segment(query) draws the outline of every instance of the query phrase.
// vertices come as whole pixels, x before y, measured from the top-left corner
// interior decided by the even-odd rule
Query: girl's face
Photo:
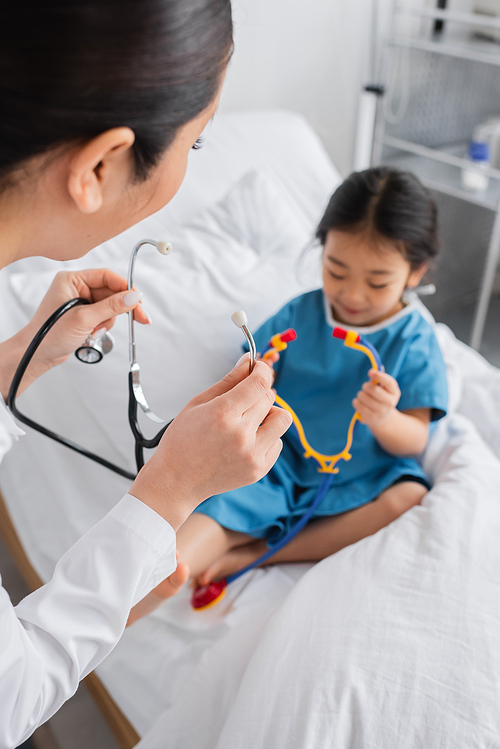
[[[390,241],[382,238],[376,241],[368,234],[363,232],[354,234],[337,230],[330,230],[327,235],[322,257],[323,273],[323,290],[331,306],[335,319],[346,324],[360,327],[376,324],[390,317],[404,307],[401,299],[404,288],[417,286],[428,267],[424,265],[417,270],[412,270],[410,264]]]

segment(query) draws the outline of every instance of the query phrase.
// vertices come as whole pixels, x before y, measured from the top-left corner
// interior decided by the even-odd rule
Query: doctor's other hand
[[[2,392],[8,388],[16,367],[31,340],[41,326],[59,306],[76,297],[81,297],[87,300],[89,304],[75,307],[63,316],[45,338],[26,373],[19,392],[23,391],[32,381],[49,369],[63,362],[83,344],[88,336],[100,329],[109,330],[113,325],[117,315],[134,310],[134,317],[138,322],[146,324],[150,322],[147,314],[139,303],[141,295],[137,291],[129,292],[127,288],[127,279],[108,269],[101,268],[78,271],[58,272],[30,323],[11,339],[2,345],[8,358],[7,366],[2,366]],[[6,359],[2,356],[3,365]]]
[[[274,406],[274,394],[271,388],[273,376],[271,369],[262,362],[257,362],[252,373],[248,375],[248,363],[244,361],[216,384],[191,400],[167,429],[156,451],[140,472],[128,493],[143,501],[169,522],[176,531],[196,507],[208,497],[253,483],[263,477],[275,463],[282,449],[281,437],[291,424],[291,415],[286,411]]]

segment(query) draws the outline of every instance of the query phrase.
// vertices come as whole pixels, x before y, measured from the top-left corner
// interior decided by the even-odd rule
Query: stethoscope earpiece
[[[169,242],[161,241],[157,241],[156,243],[156,247],[159,252],[163,255],[169,255],[173,248],[171,243]]]
[[[248,320],[245,311],[241,310],[238,310],[232,314],[231,319],[235,326],[241,329],[244,334],[248,344],[250,353],[249,368],[249,374],[252,373],[257,357],[257,352],[255,342],[251,333],[248,327]]]

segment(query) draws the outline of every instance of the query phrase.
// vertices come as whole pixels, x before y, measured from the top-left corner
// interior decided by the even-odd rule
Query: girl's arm
[[[400,456],[420,454],[425,448],[428,438],[428,427],[430,420],[430,409],[418,409],[401,412],[395,409],[384,422],[371,428],[372,433],[384,450],[391,454]]]
[[[369,370],[370,381],[364,384],[361,390],[353,401],[353,406],[360,414],[362,422],[368,426],[375,438],[384,450],[393,455],[411,455],[418,454],[424,450],[428,439],[428,429],[431,413],[429,408],[409,410],[405,412],[398,411],[396,407],[401,395],[397,381],[389,374],[375,370]]]

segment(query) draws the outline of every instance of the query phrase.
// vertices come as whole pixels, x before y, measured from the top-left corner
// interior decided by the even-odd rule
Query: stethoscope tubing
[[[144,465],[144,449],[153,449],[157,447],[164,433],[173,421],[173,419],[161,428],[154,437],[149,439],[145,438],[140,429],[137,416],[138,410],[138,404],[134,392],[133,373],[129,372],[128,380],[129,388],[128,417],[130,426],[135,442],[135,455],[138,472]]]
[[[137,470],[140,471],[144,464],[144,449],[153,449],[158,445],[165,431],[173,420],[167,423],[156,415],[151,409],[146,398],[140,382],[140,367],[137,361],[134,328],[134,315],[133,310],[128,313],[129,345],[129,375],[128,379],[129,395],[128,414],[129,424],[135,440],[135,455]],[[148,245],[158,248],[158,242],[151,239],[143,239],[135,245],[130,256],[127,281],[129,291],[134,288],[134,272],[138,253],[141,247]],[[137,416],[138,412],[138,405],[147,418],[156,423],[164,425],[153,438],[147,439],[142,433]]]
[[[137,361],[134,328],[134,309],[128,313],[129,343],[129,358],[130,372],[133,378],[129,378],[132,388],[130,392],[130,398],[134,398],[142,410],[146,417],[157,424],[165,424],[165,420],[157,416],[150,407],[143,390],[140,380],[140,367]],[[133,290],[134,286],[134,271],[138,253],[141,248],[146,245],[151,245],[158,249],[159,243],[151,239],[143,239],[134,246],[129,261],[127,281],[129,291]],[[137,432],[141,440],[144,440],[140,432],[137,420],[135,418],[136,428]],[[157,442],[152,446],[157,446]]]
[[[44,323],[36,333],[25,352],[18,366],[11,383],[7,399],[7,405],[12,414],[21,422],[53,440],[90,459],[127,479],[134,480],[136,475],[116,465],[69,439],[62,436],[39,424],[19,411],[16,402],[17,394],[23,377],[35,353],[47,334],[63,315],[78,305],[89,304],[88,300],[81,298],[74,298],[60,306]]]

